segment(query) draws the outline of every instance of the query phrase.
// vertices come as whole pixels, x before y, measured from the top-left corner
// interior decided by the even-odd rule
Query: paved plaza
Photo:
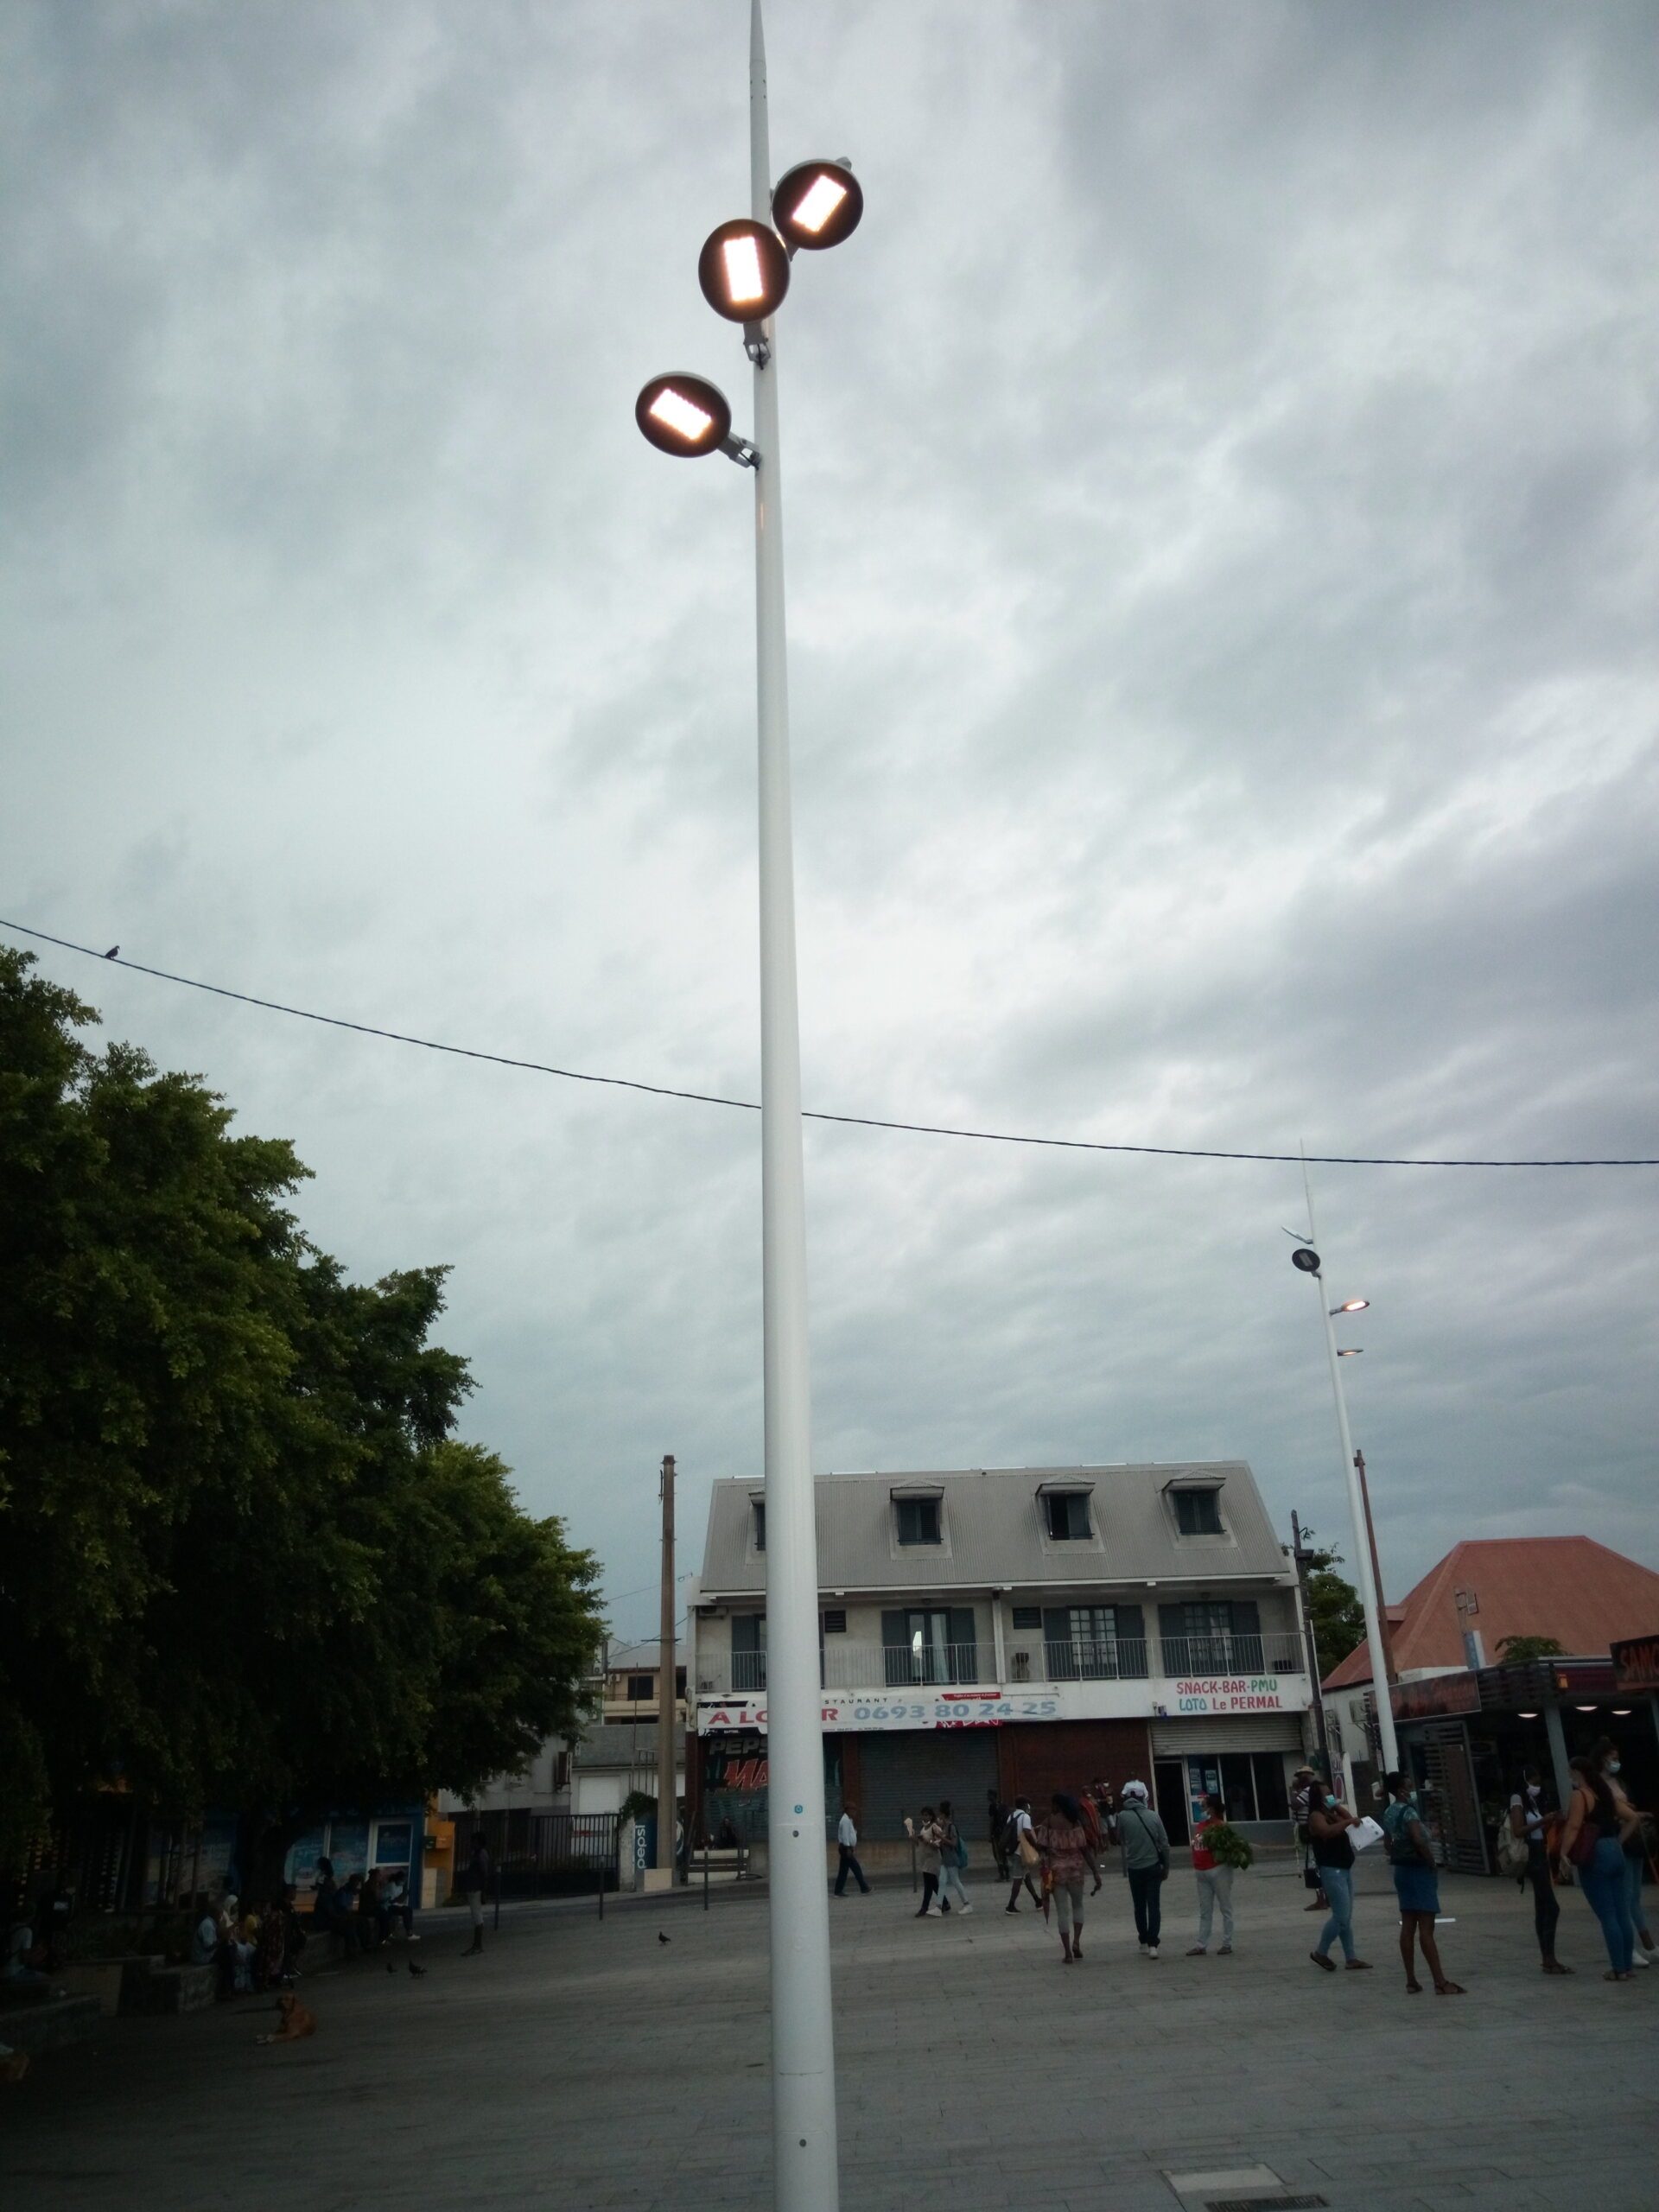
[[[1659,1970],[1613,1988],[1583,1899],[1564,1894],[1561,1953],[1577,1978],[1550,1982],[1538,1974],[1529,1909],[1511,1884],[1446,1878],[1444,1954],[1466,1998],[1404,1994],[1385,1866],[1362,1861],[1357,1926],[1373,1974],[1322,1976],[1306,1961],[1316,1922],[1294,1874],[1281,1866],[1241,1880],[1236,1955],[1190,1961],[1192,1875],[1171,1876],[1164,1955],[1154,1964],[1136,1953],[1125,1885],[1114,1875],[1090,1904],[1089,1958],[1070,1968],[1034,1913],[1010,1919],[983,1878],[972,1917],[917,1923],[905,1887],[832,1902],[845,2212],[1173,2212],[1263,2192],[1357,2212],[1593,2206],[1596,2212],[1651,2212],[1659,2202]],[[171,2021],[112,2021],[94,2044],[41,2061],[28,2082],[0,2091],[0,2200],[22,2212],[350,2212],[358,2208],[615,2208],[706,2212],[769,2204],[765,1897],[728,1891],[705,1914],[695,1897],[624,1904],[607,1912],[528,1907],[511,1912],[481,1959],[464,1960],[457,1916],[427,1915],[423,1980],[369,1963],[306,1978],[321,2032],[291,2049],[256,2050],[264,1999]]]

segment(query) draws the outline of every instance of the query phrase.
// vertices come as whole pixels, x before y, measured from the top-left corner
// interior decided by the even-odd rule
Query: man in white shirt
[[[834,1894],[843,1897],[849,1872],[855,1878],[861,1893],[868,1895],[870,1888],[856,1856],[857,1834],[853,1815],[856,1808],[849,1803],[844,1805],[837,1829],[839,1859],[837,1876],[834,1886]]]

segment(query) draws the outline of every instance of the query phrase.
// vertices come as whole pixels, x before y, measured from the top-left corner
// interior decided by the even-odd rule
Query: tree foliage
[[[1343,1562],[1343,1554],[1332,1548],[1313,1544],[1313,1530],[1303,1529],[1304,1546],[1311,1564],[1307,1581],[1307,1609],[1321,1677],[1326,1675],[1365,1640],[1366,1630],[1363,1602],[1357,1588],[1333,1570]]]
[[[95,1055],[79,1039],[92,1009],[32,973],[30,957],[0,950],[0,1769],[12,1837],[78,1791],[114,1777],[179,1810],[215,1804],[270,1811],[442,1786],[464,1792],[576,1721],[582,1680],[600,1634],[592,1556],[569,1548],[556,1519],[532,1520],[516,1505],[502,1462],[453,1433],[470,1382],[464,1361],[429,1340],[442,1303],[443,1269],[410,1269],[364,1287],[306,1240],[288,1203],[307,1173],[286,1142],[232,1135],[226,1105],[193,1077],[159,1073],[141,1052],[118,1043]]]
[[[1531,1661],[1564,1656],[1563,1647],[1556,1638],[1545,1635],[1513,1634],[1500,1639],[1497,1647],[1498,1657],[1503,1664],[1517,1665]]]

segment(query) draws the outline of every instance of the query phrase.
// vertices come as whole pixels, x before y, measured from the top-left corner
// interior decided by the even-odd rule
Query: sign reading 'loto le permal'
[[[1628,1639],[1611,1644],[1611,1651],[1616,1686],[1620,1692],[1659,1692],[1659,1631],[1650,1636]]]

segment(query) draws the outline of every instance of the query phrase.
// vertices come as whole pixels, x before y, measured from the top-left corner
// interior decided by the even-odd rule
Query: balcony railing
[[[1253,1675],[1302,1672],[1305,1665],[1300,1639],[1291,1633],[1262,1633],[1243,1636],[1211,1635],[1160,1638],[1165,1675],[1174,1678]]]
[[[1273,1631],[1253,1636],[1010,1641],[1001,1680],[1009,1686],[1081,1681],[1128,1681],[1303,1674],[1306,1669],[1301,1639],[1294,1633]],[[873,1689],[996,1683],[994,1648],[984,1643],[913,1647],[871,1644],[831,1636],[820,1649],[821,1683],[827,1690]],[[765,1694],[768,1665],[765,1651],[703,1655],[698,1665],[697,1690],[702,1695]]]

